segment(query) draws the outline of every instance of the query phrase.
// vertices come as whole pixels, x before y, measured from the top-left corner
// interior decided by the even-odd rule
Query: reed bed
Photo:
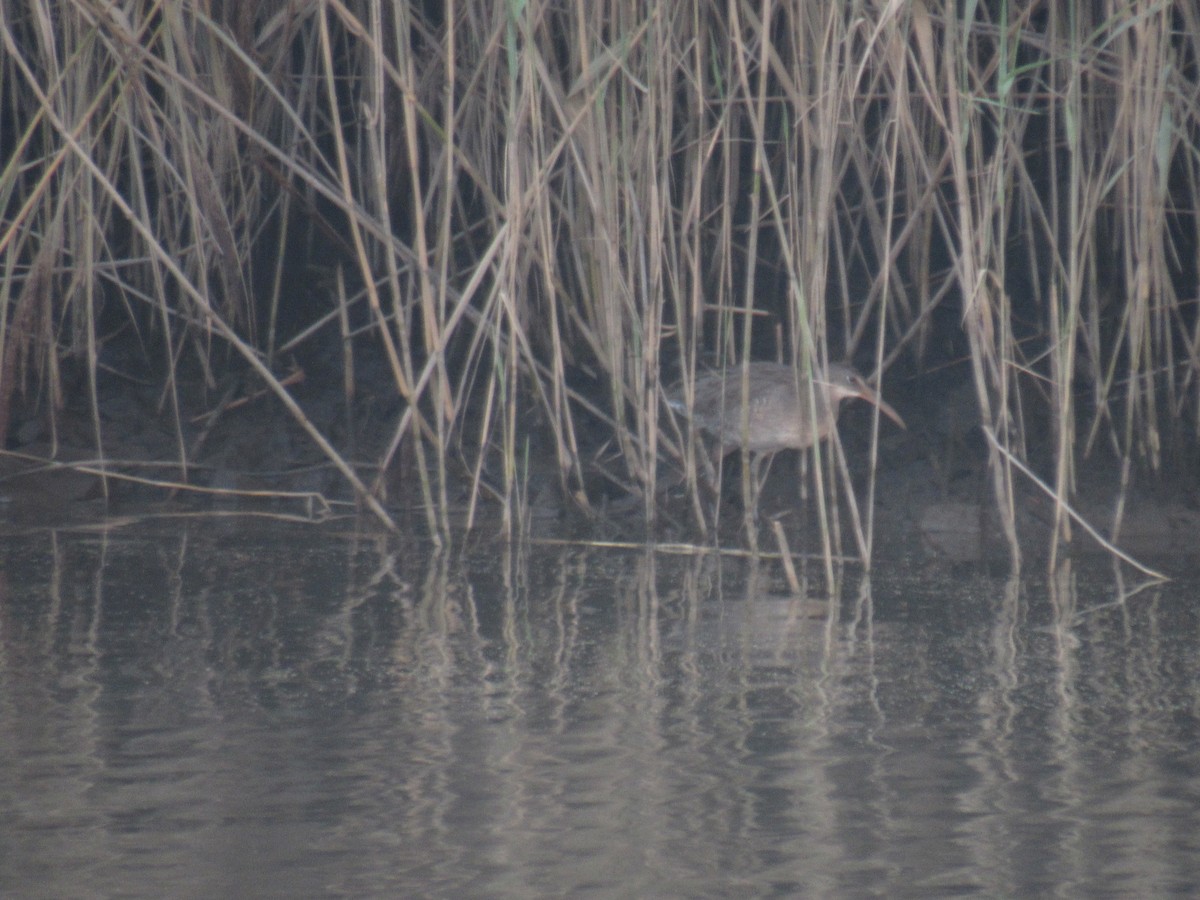
[[[435,538],[450,533],[450,509],[465,503],[471,527],[483,503],[497,505],[505,530],[521,528],[533,479],[554,481],[563,501],[589,511],[614,492],[637,498],[647,524],[659,514],[664,459],[683,469],[696,525],[711,525],[697,464],[697,436],[669,420],[662,400],[669,385],[688,397],[699,370],[779,357],[806,369],[842,357],[884,373],[896,362],[911,375],[959,361],[973,384],[979,423],[987,428],[991,489],[1016,560],[1015,467],[1047,426],[1051,462],[1037,471],[1056,498],[1055,541],[1070,538],[1077,460],[1104,444],[1122,460],[1124,485],[1138,467],[1158,469],[1168,448],[1194,454],[1200,416],[1196,204],[1200,156],[1200,16],[1193,3],[973,4],[527,2],[407,4],[299,0],[286,4],[0,0],[0,149],[0,425],[6,434],[21,409],[64,407],[64,361],[81,361],[99,464],[109,443],[96,386],[105,342],[131,337],[162,381],[161,410],[174,424],[178,480],[193,467],[185,379],[215,390],[221,372],[235,366],[269,387],[375,517],[394,527],[385,473],[397,472]],[[361,358],[380,358],[403,405],[371,459],[354,458],[311,418],[283,381],[291,358],[327,344],[338,349],[346,407],[355,403]],[[836,443],[815,452],[826,558],[840,552],[840,509],[851,517],[859,558],[870,559],[874,487],[857,503]]]

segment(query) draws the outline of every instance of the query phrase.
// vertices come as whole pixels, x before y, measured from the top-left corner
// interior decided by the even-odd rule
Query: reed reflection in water
[[[34,535],[4,543],[0,607],[0,793],[9,812],[0,823],[0,892],[6,896],[394,894],[467,897],[548,894],[736,896],[767,893],[911,896],[1190,892],[1200,881],[1200,829],[1195,586],[1176,584],[1135,593],[1099,573],[1062,572],[1051,585],[960,574],[876,573],[873,585],[848,571],[834,596],[815,575],[794,599],[775,564],[568,549],[492,547],[444,556],[392,539],[224,528],[174,534]]]

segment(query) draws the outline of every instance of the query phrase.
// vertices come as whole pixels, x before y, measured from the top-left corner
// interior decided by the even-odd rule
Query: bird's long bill
[[[907,429],[906,424],[899,414],[876,392],[861,378],[856,378],[855,383],[859,390],[859,397],[877,406],[881,412],[891,419],[902,428]]]

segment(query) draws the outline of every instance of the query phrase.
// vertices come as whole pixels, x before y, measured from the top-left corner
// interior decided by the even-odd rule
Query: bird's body
[[[809,376],[797,372],[792,366],[767,362],[754,362],[747,366],[749,404],[743,417],[743,371],[738,367],[702,375],[696,381],[692,417],[696,426],[719,439],[721,456],[744,446],[749,452],[768,454],[787,448],[805,449],[828,437],[835,425],[841,401],[850,398],[860,398],[872,403],[901,427],[905,427],[903,420],[866,382],[852,367],[832,363],[823,377],[819,374],[810,391]],[[676,409],[686,412],[681,401],[671,403]]]

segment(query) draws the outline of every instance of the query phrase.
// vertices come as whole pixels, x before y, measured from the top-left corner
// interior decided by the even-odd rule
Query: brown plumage
[[[696,427],[719,438],[721,456],[744,445],[752,453],[772,453],[786,448],[805,449],[828,437],[835,425],[841,400],[858,397],[872,403],[902,428],[906,426],[899,414],[879,396],[853,368],[842,364],[830,364],[826,377],[819,377],[814,384],[813,402],[810,406],[808,376],[796,373],[792,366],[766,362],[755,362],[748,365],[749,405],[744,436],[742,410],[742,372],[740,367],[732,367],[725,371],[702,374],[696,381],[693,417]],[[686,413],[681,399],[671,401],[672,408]]]

